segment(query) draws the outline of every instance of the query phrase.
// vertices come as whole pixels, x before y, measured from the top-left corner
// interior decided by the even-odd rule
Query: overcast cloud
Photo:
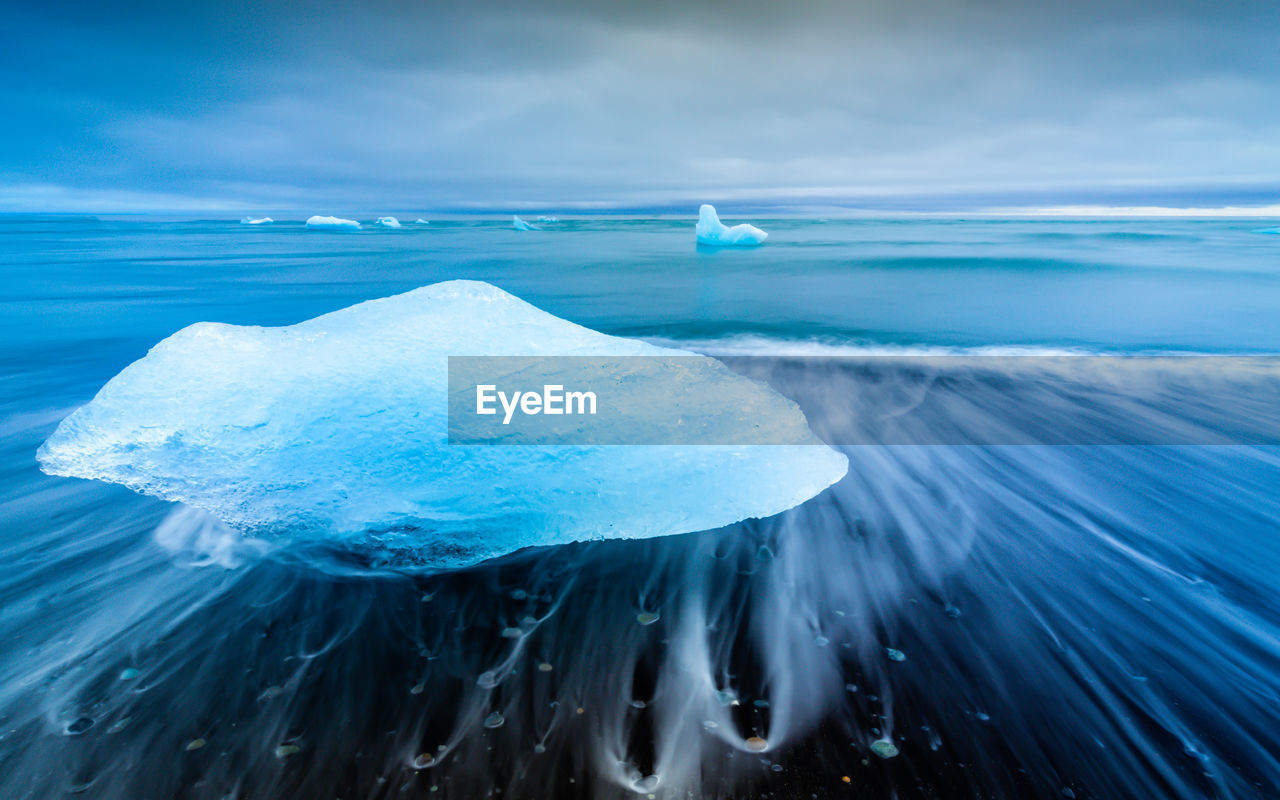
[[[681,209],[706,199],[730,206],[813,205],[923,209],[1023,205],[1270,204],[1280,200],[1280,8],[1273,2],[1042,3],[873,1],[854,3],[379,3],[345,6],[282,4],[13,5],[0,38],[0,94],[10,122],[0,128],[0,210],[320,210],[349,213],[386,210]]]

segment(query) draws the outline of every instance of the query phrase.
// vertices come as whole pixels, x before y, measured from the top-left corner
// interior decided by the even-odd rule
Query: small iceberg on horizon
[[[415,222],[415,224],[425,225],[429,225],[430,223],[429,221],[422,218],[418,218]]]
[[[696,240],[698,244],[717,247],[745,247],[762,245],[768,237],[767,233],[750,224],[741,224],[730,227],[725,226],[719,219],[715,207],[709,204],[703,204],[700,208],[698,221],[696,225]]]
[[[389,228],[401,228],[402,226],[397,218],[390,216],[378,217],[375,223],[375,226]]]
[[[270,217],[257,218],[252,218],[247,216],[240,219],[240,224],[247,225],[260,225],[271,224],[275,221]]]
[[[360,229],[361,225],[358,221],[330,216],[315,215],[307,219],[305,226],[310,229],[333,230],[349,230]]]
[[[543,223],[556,223],[560,221],[557,217],[551,216],[539,216],[537,219],[538,222]]]
[[[797,404],[709,357],[606,334],[560,319],[484,282],[451,281],[365,302],[282,328],[196,322],[165,339],[109,381],[89,403],[67,416],[35,455],[47,474],[107,481],[207,512],[245,534],[279,541],[318,540],[372,546],[426,568],[458,568],[528,547],[586,540],[646,538],[719,528],[747,518],[768,517],[807,501],[847,474],[848,458],[815,438]],[[640,446],[587,444],[512,446],[449,443],[451,356],[589,356],[626,363],[626,356],[680,357],[689,393],[680,407],[709,413],[699,417],[735,441],[763,426],[782,433],[786,444],[661,444]],[[557,373],[496,372],[509,387]],[[656,420],[660,426],[683,431],[684,415]]]
[[[541,230],[538,226],[530,224],[522,219],[517,215],[513,215],[513,228],[518,231],[532,231]]]

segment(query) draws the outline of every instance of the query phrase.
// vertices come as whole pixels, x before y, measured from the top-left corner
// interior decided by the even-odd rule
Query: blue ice
[[[313,229],[344,230],[349,230],[360,229],[361,225],[358,221],[331,216],[326,216],[316,215],[309,218],[306,222],[306,227]]]
[[[699,244],[719,247],[754,246],[762,244],[768,237],[767,233],[750,224],[741,224],[731,227],[726,226],[719,220],[715,207],[704,203],[700,208],[698,221],[696,227],[696,239]]]
[[[251,225],[261,225],[273,223],[273,219],[268,217],[258,218],[254,218],[247,216],[240,220],[240,224]]]
[[[513,226],[515,230],[522,231],[526,231],[541,230],[538,226],[530,224],[522,219],[517,215],[513,215]]]
[[[395,228],[401,228],[402,226],[397,218],[390,216],[384,216],[382,217],[378,217],[375,223],[376,227]]]
[[[798,407],[763,384],[741,378],[713,359],[697,356],[698,372],[731,391],[732,400],[770,410],[748,422],[782,428],[792,445],[501,446],[448,444],[447,357],[451,355],[578,356],[693,355],[600,333],[553,316],[485,282],[451,281],[365,302],[283,328],[198,323],[177,331],[109,381],[88,404],[66,417],[36,454],[43,470],[54,475],[103,480],[207,511],[241,531],[287,539],[310,537],[360,542],[371,538],[432,568],[461,567],[528,546],[612,538],[642,538],[715,528],[744,519],[773,515],[813,497],[846,474],[847,458],[815,439]]]

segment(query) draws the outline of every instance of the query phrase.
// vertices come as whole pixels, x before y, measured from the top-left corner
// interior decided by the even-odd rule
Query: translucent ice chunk
[[[528,546],[607,538],[640,538],[715,528],[746,518],[769,516],[801,503],[845,475],[847,459],[814,438],[798,408],[763,385],[735,375],[717,361],[633,340],[608,336],[555,317],[483,282],[451,281],[345,308],[295,325],[275,328],[198,323],[173,334],[106,384],[92,401],[67,417],[36,455],[46,473],[117,482],[138,491],[201,508],[241,531],[276,537],[376,538],[380,546],[406,552],[421,563],[436,567],[462,566]],[[727,402],[771,408],[768,424],[790,431],[791,445],[460,445],[447,442],[448,356],[674,356],[695,357],[716,383],[738,394]]]
[[[748,224],[740,224],[729,228],[719,220],[716,210],[712,205],[705,204],[700,207],[699,218],[696,227],[696,239],[699,244],[711,246],[756,246],[762,244],[767,238],[768,234],[756,227]]]

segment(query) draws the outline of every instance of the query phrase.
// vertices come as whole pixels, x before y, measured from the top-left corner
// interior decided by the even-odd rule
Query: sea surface
[[[876,409],[853,403],[870,357],[882,372],[921,356],[1204,355],[1262,357],[1280,354],[1280,237],[1273,224],[1239,220],[751,219],[771,236],[758,250],[696,248],[690,219],[566,219],[521,233],[507,220],[460,219],[352,232],[307,231],[298,220],[253,227],[230,220],[3,216],[0,228],[0,798],[196,798],[584,797],[937,798],[1278,798],[1280,782],[1280,446],[1195,443],[1158,405],[1137,410],[1092,383],[1090,433],[1064,445],[945,444],[960,402],[940,393],[913,421],[926,444],[846,445],[850,475],[815,499],[775,517],[682,536],[528,549],[462,572],[419,571],[356,541],[326,548],[244,542],[202,514],[107,484],[42,475],[34,454],[59,421],[162,338],[195,321],[279,326],[434,282],[460,278],[488,281],[558,316],[596,329],[734,358],[769,357],[766,379],[799,403],[819,433]],[[1044,426],[1036,402],[999,402],[1000,397],[1073,397],[995,365],[963,377],[966,420],[986,430]],[[1181,383],[1169,391],[1222,415],[1273,418],[1278,394],[1267,381],[1236,405],[1207,385]]]

